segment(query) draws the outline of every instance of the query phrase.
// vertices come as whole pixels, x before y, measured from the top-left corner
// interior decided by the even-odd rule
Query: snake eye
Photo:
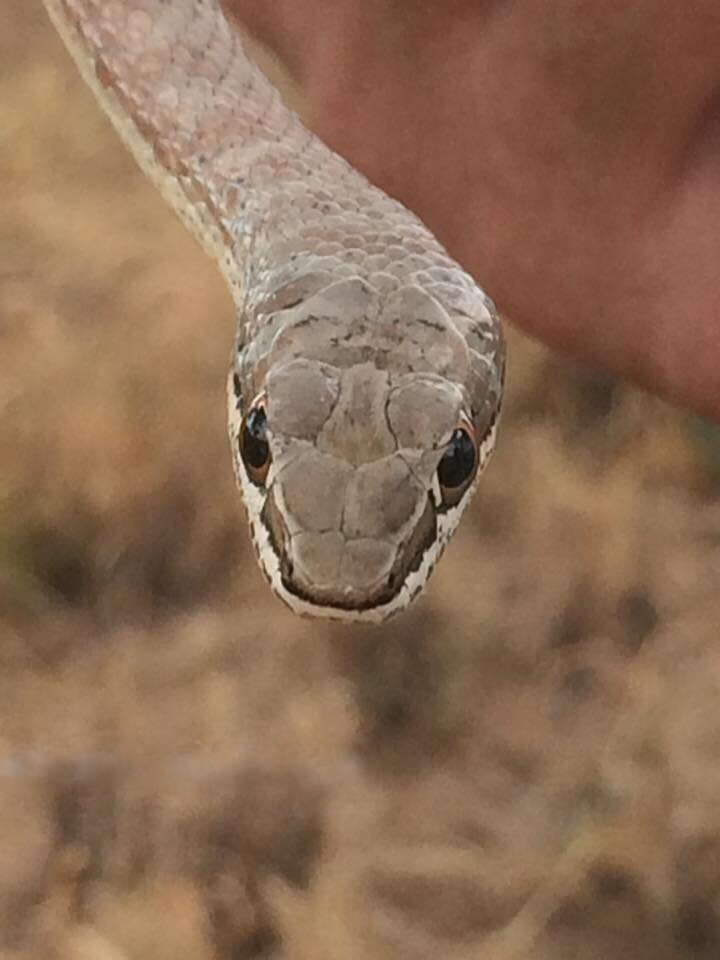
[[[265,410],[263,405],[256,401],[243,420],[239,437],[239,449],[250,481],[257,486],[264,486],[271,460],[271,455],[269,443],[267,439],[267,423]]]
[[[460,500],[475,475],[477,464],[477,447],[472,428],[464,425],[457,428],[453,433],[445,452],[438,465],[437,472],[444,507],[454,507]]]

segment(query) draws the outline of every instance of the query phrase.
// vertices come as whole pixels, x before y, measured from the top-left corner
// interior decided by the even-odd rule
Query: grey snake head
[[[474,317],[456,317],[435,298],[414,284],[383,293],[358,277],[338,282],[263,319],[262,328],[273,332],[261,343],[239,344],[229,382],[230,433],[236,471],[248,510],[254,543],[262,567],[274,591],[296,612],[339,618],[379,621],[404,608],[421,590],[468,503],[494,445],[502,386],[502,349],[496,337],[483,337],[492,307],[483,295]]]

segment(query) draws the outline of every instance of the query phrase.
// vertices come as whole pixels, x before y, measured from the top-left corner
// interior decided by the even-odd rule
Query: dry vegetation
[[[224,426],[224,380],[232,327],[232,311],[220,279],[133,167],[80,85],[34,0],[3,0],[0,22],[0,954],[1,960],[425,960],[716,959],[720,954],[720,663],[718,649],[720,550],[718,440],[712,429],[627,388],[574,368],[515,338],[502,446],[463,529],[415,610],[380,629],[351,629],[297,620],[270,596],[252,558],[231,476]]]

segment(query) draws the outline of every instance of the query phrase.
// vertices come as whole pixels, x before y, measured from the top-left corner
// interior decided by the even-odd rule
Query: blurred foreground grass
[[[415,610],[380,629],[352,629],[294,619],[269,593],[251,555],[225,446],[224,377],[232,336],[232,307],[217,275],[135,169],[80,85],[35,1],[6,0],[0,12],[0,788],[0,957],[117,960],[296,958],[301,960],[578,958],[715,958],[720,955],[720,668],[718,660],[720,544],[717,431],[601,376],[576,369],[514,336],[502,445],[463,528]]]

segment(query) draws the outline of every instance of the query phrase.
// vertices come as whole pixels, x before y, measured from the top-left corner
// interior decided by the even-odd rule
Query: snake
[[[246,43],[217,0],[43,0],[48,14],[84,78],[137,162],[219,267],[230,289],[237,320],[227,392],[234,469],[260,565],[274,592],[299,614],[378,622],[401,610],[420,593],[456,527],[495,446],[505,367],[505,343],[499,314],[491,298],[451,256],[419,218],[376,186],[307,129],[246,51]]]

